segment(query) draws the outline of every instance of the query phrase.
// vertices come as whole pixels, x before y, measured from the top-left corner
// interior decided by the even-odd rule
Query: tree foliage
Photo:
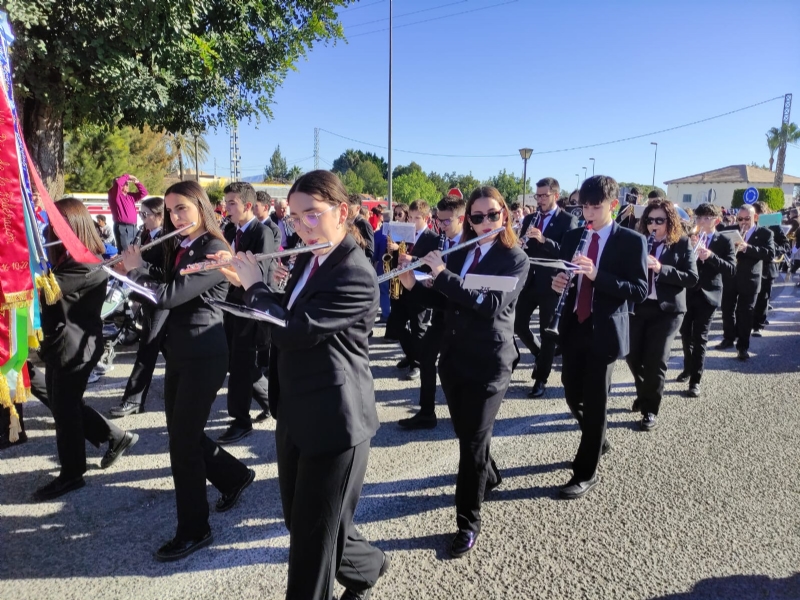
[[[265,168],[264,175],[264,181],[276,181],[283,182],[287,180],[289,176],[289,171],[286,160],[282,155],[280,150],[280,146],[278,145],[272,155],[269,162]]]
[[[649,184],[645,184],[630,182],[619,182],[618,184],[620,188],[626,187],[630,188],[634,187],[638,189],[642,196],[646,199],[648,195],[651,191],[655,190],[660,191],[666,198],[666,191],[658,186],[653,186]]]
[[[758,188],[759,195],[758,200],[765,202],[772,211],[779,211],[784,208],[785,200],[783,189],[771,187],[773,188]],[[733,193],[731,204],[731,208],[740,208],[744,203],[744,195],[745,189],[736,189]]]
[[[420,170],[411,171],[401,175],[393,180],[393,202],[410,203],[418,199],[423,199],[434,205],[442,197],[433,182],[429,180],[425,173]]]
[[[338,173],[337,174],[347,190],[348,194],[362,194],[364,191],[364,182],[352,169],[346,171],[344,174]]]
[[[409,165],[403,166],[397,166],[393,171],[393,179],[399,178],[404,175],[418,172],[421,173],[423,168],[417,163],[412,161]]]
[[[378,167],[384,180],[388,177],[388,164],[384,159],[371,152],[364,152],[360,150],[349,149],[344,152],[333,162],[331,170],[340,174],[344,174],[349,170],[355,169],[357,165],[363,162],[372,162]]]
[[[86,125],[70,133],[67,138],[65,167],[66,175],[66,189],[71,192],[106,192],[115,178],[125,173],[133,174],[142,182],[151,194],[161,194],[164,189],[164,179],[170,170],[174,160],[166,135],[146,128],[142,131],[129,127],[111,130],[95,125]]]
[[[377,165],[371,161],[361,161],[353,170],[363,183],[363,192],[376,197],[385,197],[388,192],[388,184]]]
[[[497,188],[509,204],[516,202],[519,195],[523,194],[522,178],[518,177],[504,169],[497,175],[488,179],[485,184]],[[525,183],[526,194],[531,194],[530,200],[533,201],[531,182],[528,178]]]

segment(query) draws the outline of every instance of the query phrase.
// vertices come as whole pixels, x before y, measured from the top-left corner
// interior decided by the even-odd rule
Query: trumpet
[[[309,246],[297,247],[291,249],[269,253],[259,254],[253,256],[258,260],[279,259],[317,250],[327,249],[333,246],[332,242],[325,242]],[[232,263],[232,258],[215,261],[206,261],[190,264],[180,270],[180,275],[187,275],[224,268],[228,266]]]
[[[505,227],[501,227],[456,245],[446,250],[441,251],[441,255],[443,256],[471,246],[481,241],[504,231]],[[404,267],[397,268],[385,273],[378,278],[379,283],[395,278],[404,273],[415,270],[424,264],[423,259],[419,259],[410,263]]]
[[[140,251],[145,251],[153,247],[162,243],[168,239],[179,235],[190,228],[195,227],[196,223],[193,222],[183,227],[162,236],[151,242],[140,247]],[[105,267],[111,267],[123,261],[123,254],[119,253],[118,255],[92,267],[86,275],[88,277],[99,270],[103,269]],[[136,235],[139,237],[140,233]]]
[[[567,272],[568,279],[567,284],[560,297],[554,314],[549,327],[544,330],[547,335],[558,336],[558,330],[562,314],[574,275],[572,271]],[[573,260],[582,255],[586,252],[592,232],[592,224],[588,224],[584,230],[573,258]]]

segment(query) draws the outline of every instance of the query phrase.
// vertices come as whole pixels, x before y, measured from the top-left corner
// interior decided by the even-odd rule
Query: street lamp
[[[650,142],[652,143],[650,144],[655,146],[654,163],[653,175],[652,186],[655,187],[655,179],[656,167],[657,155],[658,143],[654,142]]]
[[[388,102],[388,144],[387,153],[388,157],[387,190],[387,207],[390,215],[393,215],[392,201],[393,191],[393,180],[392,173],[393,169],[392,160],[392,120],[393,116],[392,105],[392,92],[393,76],[392,72],[393,62],[393,39],[392,35],[393,23],[393,1],[390,0],[389,5],[389,70],[389,82],[388,91],[389,95]]]
[[[578,174],[576,174],[577,181],[576,188],[580,189],[580,175]]]
[[[584,182],[587,176],[587,167],[583,166],[585,167],[582,167],[584,171]]]
[[[591,161],[592,161],[593,167],[593,177],[595,174],[595,159],[593,158],[588,159]]]
[[[519,150],[520,155],[524,162],[523,173],[523,209],[526,205],[525,203],[526,197],[526,174],[527,160],[532,156],[533,149],[527,148],[523,148]]]

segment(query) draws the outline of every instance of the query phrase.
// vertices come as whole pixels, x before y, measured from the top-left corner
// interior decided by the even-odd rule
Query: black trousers
[[[699,384],[703,373],[709,333],[712,320],[716,308],[708,303],[700,293],[690,294],[687,300],[687,310],[680,328],[684,358],[684,364],[683,371],[689,373],[690,379],[690,384]]]
[[[402,327],[398,329],[398,339],[401,347],[405,355],[409,360],[411,368],[419,368],[420,364],[420,359],[422,351],[421,346],[423,337],[428,327],[427,320],[428,312],[426,308],[411,301],[406,297],[401,297],[399,305],[401,313],[405,315]]]
[[[559,298],[554,294],[539,294],[532,286],[524,289],[519,298],[515,311],[515,320],[514,327],[515,333],[523,343],[536,358],[535,379],[546,383],[552,370],[557,338],[544,332],[551,323]],[[530,327],[531,317],[536,308],[539,308],[539,333],[541,341],[541,347],[536,341]]]
[[[449,372],[445,369],[440,369],[440,378],[459,445],[459,463],[455,497],[457,526],[459,530],[479,532],[481,527],[480,510],[487,482],[493,484],[499,480],[499,470],[490,453],[490,446],[494,423],[509,384],[508,380],[488,385],[466,380],[462,377]]]
[[[574,311],[562,317],[565,322],[562,331],[569,331],[569,335],[562,335],[560,339],[562,351],[562,382],[568,407],[578,422],[581,430],[581,440],[573,464],[574,477],[581,481],[586,481],[592,478],[596,473],[606,435],[608,390],[610,388],[615,360],[604,356],[598,356],[592,349],[593,331],[593,316],[582,323],[578,323]]]
[[[123,402],[130,402],[144,406],[160,350],[160,345],[163,338],[164,325],[169,314],[169,310],[161,310],[148,305],[143,305],[143,326],[136,358],[134,365],[123,395]]]
[[[329,600],[333,598],[334,579],[352,591],[363,591],[375,585],[384,559],[384,552],[366,542],[352,522],[360,496],[369,456],[369,440],[354,447],[331,453],[307,455],[293,444],[282,420],[277,419],[276,440],[279,484],[285,524],[290,533],[290,544],[286,600]]]
[[[755,303],[753,319],[753,329],[759,329],[765,328],[768,318],[768,308],[774,281],[772,278],[762,278],[761,283],[761,287]]]
[[[440,316],[435,316],[432,324],[425,332],[421,341],[420,364],[420,393],[419,404],[421,413],[431,415],[435,413],[435,401],[437,382],[437,362],[441,347],[442,339],[444,335],[444,323],[439,321]]]
[[[636,305],[634,314],[630,316],[630,351],[626,359],[628,365],[633,375],[638,399],[640,400],[642,414],[653,413],[657,416],[662,399],[668,362],[672,344],[681,322],[682,313],[669,313],[661,310],[656,300],[646,300],[640,304]]]
[[[204,431],[216,395],[223,383],[227,368],[227,355],[187,360],[172,360],[167,356],[164,392],[171,467],[175,487],[178,523],[176,537],[186,540],[203,536],[209,530],[208,517],[209,510],[206,493],[206,479],[224,494],[241,484],[248,475],[247,467],[207,437]]]
[[[754,309],[759,288],[741,290],[734,279],[724,282],[722,300],[722,315],[724,339],[732,342],[736,341],[736,350],[745,351],[749,350],[750,337],[753,326],[754,314]]]
[[[113,223],[113,231],[118,251],[122,253],[128,246],[132,244],[135,237],[136,227],[135,224]]]
[[[264,376],[258,359],[259,341],[262,331],[256,321],[226,313],[224,322],[229,345],[228,388],[227,403],[228,413],[236,425],[246,428],[253,427],[250,412],[252,401],[256,399],[262,410],[269,411],[266,396],[267,381]]]

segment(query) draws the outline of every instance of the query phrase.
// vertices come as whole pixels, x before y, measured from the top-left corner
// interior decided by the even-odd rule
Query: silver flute
[[[316,244],[310,246],[298,247],[291,249],[269,253],[259,254],[255,254],[254,258],[259,261],[273,259],[278,259],[317,250],[327,249],[333,246],[332,242],[325,242]],[[180,271],[180,275],[187,275],[224,268],[228,266],[232,263],[232,258],[215,261],[206,261],[190,264]]]
[[[197,223],[190,223],[190,224],[162,236],[151,242],[140,247],[140,251],[145,251],[164,242],[166,240],[179,235],[185,231],[195,226]],[[104,268],[113,266],[123,261],[123,254],[121,251],[118,255],[99,264],[93,266],[87,274],[87,277],[95,272]]]
[[[504,231],[505,227],[501,227],[456,245],[446,250],[441,251],[441,257],[446,255],[473,245],[481,241]],[[421,258],[403,267],[396,268],[378,277],[378,283],[382,283],[399,276],[404,273],[415,270],[425,263]]]

